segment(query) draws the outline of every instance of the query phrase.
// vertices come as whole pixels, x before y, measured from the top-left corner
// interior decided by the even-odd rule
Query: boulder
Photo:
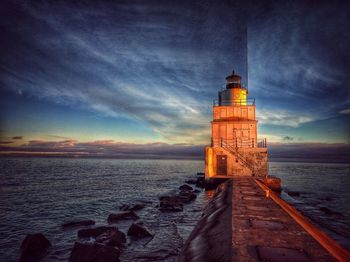
[[[127,235],[134,237],[140,238],[153,236],[153,235],[149,230],[148,228],[144,226],[142,222],[135,222],[137,223],[132,223],[128,230]]]
[[[111,223],[116,222],[120,220],[126,220],[130,219],[135,220],[139,218],[137,214],[134,212],[130,210],[126,211],[122,211],[117,213],[113,213],[108,216],[108,222]]]
[[[192,187],[186,184],[184,184],[178,188],[180,189],[178,190],[185,191],[191,191],[194,189]]]
[[[184,203],[189,203],[191,201],[195,200],[197,196],[196,195],[194,192],[190,191],[181,191],[179,194],[179,199]]]
[[[69,262],[115,262],[119,261],[120,251],[117,247],[112,247],[97,243],[82,243],[76,242],[72,250],[70,255]]]
[[[282,189],[281,184],[281,179],[277,177],[273,176],[269,176],[265,178],[264,177],[263,183],[272,190],[276,192],[280,193]]]
[[[113,246],[122,247],[123,243],[127,242],[126,241],[126,237],[124,233],[120,231],[116,228],[109,230],[103,233],[96,237],[96,242],[99,243],[110,246]]]
[[[80,221],[73,221],[62,224],[62,226],[61,227],[65,229],[75,227],[84,226],[95,225],[95,221],[91,220],[82,220]]]
[[[101,227],[92,228],[82,229],[78,231],[78,237],[84,238],[85,237],[93,237],[95,238],[103,233],[104,233],[110,230],[115,230],[116,228],[117,227],[107,226],[99,226]]]
[[[204,177],[202,178],[203,177],[199,177],[197,178],[196,187],[203,188],[205,188],[205,181]]]
[[[139,203],[134,205],[128,210],[135,211],[140,210],[144,208],[145,206],[146,205],[142,204]]]
[[[43,235],[43,234],[40,233],[36,234],[28,234],[23,241],[21,245],[21,254],[20,261],[23,262],[31,262],[38,261],[42,258],[46,251],[51,245],[50,241]]]
[[[167,211],[176,212],[183,211],[183,204],[179,197],[177,196],[164,196],[160,198],[160,203],[159,207],[160,211]]]

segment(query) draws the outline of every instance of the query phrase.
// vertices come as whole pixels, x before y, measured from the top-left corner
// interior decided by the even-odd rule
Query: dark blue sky
[[[350,4],[338,1],[134,1],[117,1],[113,3],[101,1],[83,1],[79,3],[48,1],[1,1],[0,6],[0,77],[1,97],[0,130],[1,140],[13,145],[28,144],[32,141],[53,141],[66,140],[85,142],[100,140],[128,143],[152,143],[156,142],[202,144],[209,143],[212,101],[224,83],[224,78],[234,69],[242,75],[246,84],[246,28],[248,28],[248,49],[249,95],[257,99],[257,112],[259,119],[259,136],[271,142],[296,143],[349,143],[350,97]],[[14,135],[23,137],[13,141]]]

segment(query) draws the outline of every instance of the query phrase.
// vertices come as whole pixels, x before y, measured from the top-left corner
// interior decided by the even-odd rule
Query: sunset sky
[[[350,6],[344,2],[312,1],[214,1],[123,1],[74,4],[70,1],[56,3],[52,1],[19,3],[2,1],[0,5],[0,151],[55,152],[73,152],[104,154],[144,150],[156,154],[171,150],[195,155],[202,146],[210,142],[210,123],[212,116],[212,101],[223,86],[225,78],[233,69],[242,76],[246,85],[246,41],[245,28],[248,27],[248,82],[249,96],[256,98],[260,138],[266,137],[268,142],[306,147],[311,144],[326,148],[348,147],[350,140],[350,17]]]

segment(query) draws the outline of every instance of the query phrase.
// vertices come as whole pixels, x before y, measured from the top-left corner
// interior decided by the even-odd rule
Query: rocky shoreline
[[[195,179],[186,180],[185,183],[178,188],[176,193],[167,195],[160,196],[158,204],[144,203],[122,204],[117,211],[110,213],[106,219],[106,225],[95,226],[95,221],[90,219],[82,220],[76,220],[64,222],[61,226],[61,230],[66,231],[76,230],[77,234],[77,238],[72,247],[69,258],[69,262],[74,262],[79,261],[83,262],[98,261],[120,261],[120,257],[128,248],[127,243],[139,241],[146,244],[156,238],[155,233],[150,230],[144,218],[137,213],[146,207],[158,209],[161,213],[183,212],[184,206],[196,200],[198,194],[204,186],[204,180],[201,174]],[[45,258],[46,253],[52,246],[51,242],[41,233],[27,235],[23,241],[21,247],[21,254],[20,261],[25,262],[39,261]],[[171,257],[176,258],[180,249],[175,250],[165,250],[161,256],[151,253],[155,251],[150,250],[150,255],[137,257],[141,260],[153,259]],[[126,231],[121,229],[116,224],[128,221],[132,222]]]

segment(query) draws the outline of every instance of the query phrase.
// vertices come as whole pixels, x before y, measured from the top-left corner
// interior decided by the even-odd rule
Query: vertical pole
[[[248,91],[248,69],[249,71],[248,62],[248,30],[247,26],[248,27],[246,23],[246,33],[245,31],[246,35],[245,37],[246,43],[245,42],[246,46],[246,85],[247,85],[246,87]]]

